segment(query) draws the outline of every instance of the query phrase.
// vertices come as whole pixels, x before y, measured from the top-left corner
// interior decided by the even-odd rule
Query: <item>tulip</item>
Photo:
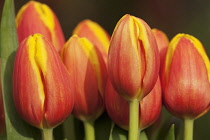
[[[92,21],[88,19],[86,19],[79,23],[74,30],[73,33],[74,34],[78,35],[80,37],[85,37],[90,41],[97,47],[99,51],[102,55],[105,62],[107,64],[108,51],[109,47],[110,37],[108,33],[98,24],[97,23]]]
[[[59,55],[49,41],[44,37],[40,34],[35,34],[30,36],[21,43],[16,54],[14,66],[13,81],[13,91],[14,101],[17,111],[22,118],[27,122],[32,125],[38,128],[45,130],[49,130],[55,127],[63,122],[70,114],[73,108],[74,100],[73,96],[71,83],[69,74],[62,62]]]
[[[154,29],[156,28],[152,29],[152,31],[156,40],[158,46],[160,57],[160,72],[161,70],[161,69],[165,59],[165,57],[169,43],[169,40],[166,34],[162,31],[158,29]]]
[[[164,94],[163,95],[163,100],[166,107],[172,114],[185,120],[185,128],[191,128],[185,132],[191,135],[185,135],[185,139],[192,139],[193,120],[205,114],[208,110],[210,103],[210,93],[209,95],[210,87],[210,63],[207,55],[200,41],[194,37],[186,34],[179,34],[174,37],[170,43],[167,53],[162,75],[162,82]]]
[[[117,92],[127,100],[132,100],[136,99],[140,100],[150,92],[154,86],[154,85],[157,80],[159,69],[159,53],[156,41],[149,26],[142,20],[138,18],[128,15],[126,15],[120,19],[116,26],[111,39],[109,52],[108,59],[108,71],[112,84]]]
[[[47,5],[34,1],[29,1],[28,3],[23,6],[22,7],[19,11],[17,15],[16,20],[17,31],[19,43],[23,41],[24,39],[30,35],[37,33],[39,33],[45,36],[54,46],[58,53],[61,50],[65,42],[64,36],[58,20],[56,16],[52,10]]]
[[[140,101],[139,106],[139,129],[142,130],[148,127],[156,121],[160,113],[162,105],[160,80],[158,79],[154,87],[151,92]],[[119,126],[122,128],[127,130],[128,129],[129,119],[129,106],[128,102],[119,95],[114,89],[110,81],[107,82],[105,97],[105,103],[108,114],[113,121],[114,122]]]
[[[143,20],[133,16],[125,15],[120,19],[115,28],[111,38],[109,51],[108,58],[108,71],[109,77],[113,86],[117,93],[118,93],[125,99],[129,102],[130,113],[129,118],[129,140],[136,140],[138,137],[138,117],[139,101],[150,92],[156,83],[159,72],[159,53],[156,41],[152,32],[149,26]]]
[[[83,121],[86,133],[86,140],[94,140],[94,120],[98,118],[102,113],[104,109],[104,93],[107,74],[105,64],[102,57],[98,51],[94,46],[89,40],[85,38],[81,38],[74,34],[67,42],[64,46],[62,52],[61,57],[64,63],[70,74],[70,78],[72,79],[73,83],[73,88],[75,95],[75,105],[73,111],[74,116]]]

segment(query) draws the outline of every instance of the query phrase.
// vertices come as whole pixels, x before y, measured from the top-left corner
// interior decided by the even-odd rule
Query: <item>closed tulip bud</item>
[[[24,39],[30,35],[37,33],[39,33],[45,36],[54,46],[57,52],[60,52],[65,42],[64,36],[58,20],[56,16],[52,10],[47,5],[34,1],[30,1],[22,7],[19,11],[17,15],[16,20],[17,31],[19,43],[24,40]]]
[[[105,62],[107,65],[107,58],[109,46],[110,41],[110,37],[108,33],[98,24],[97,23],[87,19],[78,24],[72,33],[78,35],[80,37],[84,37],[88,39],[90,41],[97,47],[99,51],[102,55]]]
[[[146,128],[152,124],[156,121],[160,113],[162,105],[162,99],[160,82],[159,77],[154,87],[151,92],[140,101],[139,106],[139,129],[141,129],[141,130]],[[110,117],[116,124],[122,128],[127,130],[128,129],[129,119],[129,106],[128,102],[119,95],[114,89],[110,81],[107,82],[105,97],[105,103],[107,112]]]
[[[169,42],[168,38],[164,32],[158,29],[152,29],[152,31],[154,35],[158,46],[160,57],[160,69],[161,69],[165,59],[165,57],[169,43]]]
[[[135,99],[140,100],[150,92],[156,83],[159,72],[159,53],[156,41],[150,28],[144,21],[136,17],[128,15],[126,15],[120,19],[115,28],[111,38],[109,51],[108,58],[108,71],[111,82],[116,91],[127,100],[133,100]]]
[[[14,67],[13,80],[13,92],[14,100],[17,111],[24,120],[30,124],[38,128],[44,129],[45,128],[52,128],[58,125],[64,121],[70,114],[73,108],[74,101],[70,79],[68,72],[62,62],[59,55],[51,44],[41,34],[35,34],[30,36],[21,43],[16,54]]]
[[[170,43],[166,56],[165,64],[163,69],[162,78],[163,91],[164,91],[163,97],[164,103],[167,109],[174,115],[180,117],[184,119],[193,119],[197,118],[207,112],[208,108],[210,104],[210,93],[209,95],[210,87],[210,65],[208,57],[202,45],[199,40],[192,36],[185,34],[179,34],[174,37]]]
[[[98,52],[98,51],[89,40],[85,38],[81,38],[75,35],[74,34],[67,42],[64,46],[61,57],[64,63],[70,74],[70,76],[73,82],[73,88],[75,96],[75,105],[73,111],[74,116],[75,116],[81,120],[86,121],[94,120],[99,117],[102,113],[104,109],[104,93],[107,74],[106,69],[106,67],[102,57]]]

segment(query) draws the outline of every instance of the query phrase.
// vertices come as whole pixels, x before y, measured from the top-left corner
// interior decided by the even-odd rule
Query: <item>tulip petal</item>
[[[95,49],[91,42],[86,39],[87,38],[79,38],[79,37],[75,35],[75,36],[71,37],[67,43],[65,45],[62,52],[62,58],[64,63],[70,74],[71,78],[74,82],[75,104],[73,112],[74,115],[81,120],[95,120],[102,113],[104,108],[103,101],[103,97],[105,81],[104,82],[101,64]],[[103,69],[104,67],[106,71],[105,63],[103,67]],[[102,61],[102,56],[101,59]]]
[[[112,36],[110,44],[108,63],[108,69],[111,81],[114,87],[124,98],[128,100],[132,100],[136,98],[140,100],[149,93],[155,84],[158,76],[159,68],[159,54],[156,42],[154,37],[149,26],[142,20],[138,18],[129,15],[125,15],[117,24]]]
[[[171,112],[177,116],[184,118],[188,118],[193,119],[202,114],[208,108],[210,101],[210,95],[208,92],[210,89],[210,87],[208,75],[208,71],[209,61],[205,61],[207,56],[205,54],[203,47],[200,42],[196,39],[188,35],[178,35],[172,40],[171,44],[171,48],[168,50],[165,70],[166,70],[165,76],[164,91],[164,102],[166,106]]]
[[[39,70],[37,66],[35,61],[29,61],[29,56],[24,54],[29,54],[29,50],[33,53],[35,48],[35,43],[32,37],[29,38],[31,48],[30,50],[27,44],[29,44],[25,41],[21,43],[20,48],[17,52],[16,56],[18,56],[16,60],[15,61],[14,80],[15,83],[13,87],[14,89],[14,99],[16,106],[18,109],[20,115],[24,120],[37,127],[42,127],[41,124],[43,119],[44,99],[44,93],[42,81],[41,77],[39,75]],[[27,47],[27,50],[22,48]],[[27,86],[25,86],[25,83],[27,83]],[[19,81],[20,82],[15,82],[15,81]],[[30,56],[33,57],[32,54]],[[27,93],[29,94],[24,94]]]
[[[104,52],[104,50],[106,54],[108,54],[109,44],[110,37],[106,31],[98,24],[97,23],[92,21],[88,19],[85,20],[79,23],[75,29],[74,28],[73,34],[75,34],[79,36],[80,37],[85,37],[89,40],[100,49],[101,52]]]
[[[160,113],[162,105],[162,96],[161,91],[160,80],[158,79],[155,85],[155,86],[150,93],[141,100],[139,106],[139,129],[141,129],[142,130],[146,128],[156,121]],[[129,106],[128,101],[127,101],[120,96],[114,89],[110,81],[111,80],[108,80],[106,88],[105,101],[106,109],[108,113],[108,114],[113,121],[115,123],[122,128],[127,130],[128,129],[129,121]]]
[[[121,91],[124,97],[125,96],[129,96],[129,98],[135,98],[135,97],[140,91],[139,87],[141,87],[142,81],[141,82],[142,77],[140,65],[140,61],[138,48],[140,47],[140,43],[136,43],[139,41],[136,35],[138,31],[137,25],[136,25],[133,20],[130,16],[126,16],[124,20],[119,21],[118,25],[115,27],[117,27],[114,32],[111,40],[111,44],[109,52],[109,59],[108,63],[110,76],[112,82],[113,80],[113,85],[117,91]],[[111,47],[114,46],[116,47]]]
[[[71,89],[69,86],[71,85],[69,76],[58,54],[53,47],[41,34],[36,34],[26,39],[20,46],[18,50],[16,55],[13,86],[14,90],[14,99],[16,107],[21,117],[30,124],[35,126],[39,128],[48,128],[55,127],[67,118],[73,108],[73,97]]]
[[[17,15],[16,20],[17,31],[18,35],[19,43],[27,37],[32,34],[39,33],[44,35],[54,46],[58,52],[60,51],[64,44],[64,36],[58,20],[56,16],[53,12],[47,5],[39,3],[40,2],[30,1],[21,8]]]

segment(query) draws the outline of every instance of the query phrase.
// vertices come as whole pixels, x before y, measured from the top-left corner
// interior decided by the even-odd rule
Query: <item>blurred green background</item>
[[[53,9],[59,20],[65,35],[66,40],[70,37],[75,26],[81,21],[88,18],[99,23],[106,31],[111,35],[114,28],[118,20],[125,14],[130,14],[141,18],[149,24],[151,28],[157,28],[165,32],[170,40],[178,33],[186,33],[194,36],[200,40],[203,44],[207,52],[208,56],[210,56],[210,0],[37,0],[48,5]],[[195,140],[210,140],[210,111],[209,113],[195,121],[194,136]],[[178,124],[175,127],[178,134],[179,126],[182,127],[182,124],[180,120],[176,118],[170,116],[170,114],[165,111],[166,116],[170,119],[166,119],[167,123],[174,123]],[[14,0],[15,4],[16,12],[20,9],[20,7],[29,0]],[[4,0],[0,0],[0,14],[1,16]]]

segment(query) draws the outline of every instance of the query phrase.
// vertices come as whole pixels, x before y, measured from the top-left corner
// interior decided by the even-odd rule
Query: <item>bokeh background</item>
[[[52,8],[60,21],[66,40],[70,37],[75,26],[81,21],[88,18],[98,23],[111,35],[114,28],[117,22],[122,16],[126,14],[130,14],[141,18],[149,24],[151,28],[157,28],[165,32],[170,40],[178,33],[186,33],[194,36],[200,40],[203,44],[207,52],[208,56],[210,56],[210,0],[37,0],[48,5]],[[195,121],[194,136],[195,140],[210,140],[210,111],[209,113]],[[179,127],[183,125],[180,120],[173,117],[169,117],[170,119],[166,120],[170,123],[176,123],[176,133],[178,133]],[[16,13],[28,0],[14,0],[15,2]],[[4,0],[0,0],[0,14],[1,16]],[[163,112],[168,115],[167,116],[171,115],[165,111]]]

